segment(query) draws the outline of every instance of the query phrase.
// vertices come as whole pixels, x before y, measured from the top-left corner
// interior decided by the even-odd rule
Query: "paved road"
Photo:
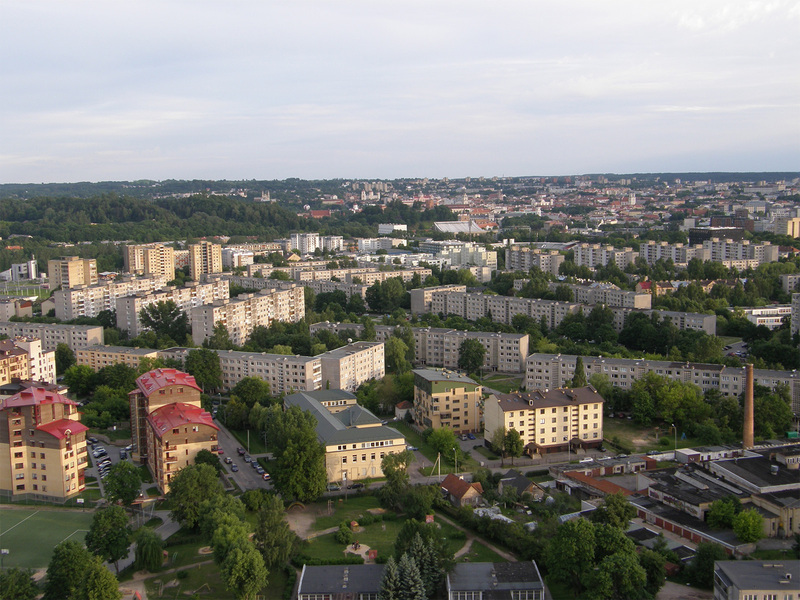
[[[219,427],[218,440],[218,445],[224,452],[219,456],[229,476],[242,490],[253,489],[272,489],[271,482],[263,480],[262,476],[257,473],[236,451],[240,446],[239,442],[234,438],[222,424],[217,421],[216,423]],[[256,458],[272,458],[268,454],[252,454],[251,457]],[[233,462],[231,465],[224,462],[226,457],[230,457]],[[233,464],[237,465],[239,472],[233,472],[231,468]]]

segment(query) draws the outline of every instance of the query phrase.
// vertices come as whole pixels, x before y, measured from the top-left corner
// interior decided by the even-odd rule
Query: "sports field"
[[[43,568],[48,566],[54,546],[66,539],[83,541],[93,518],[93,511],[51,510],[35,508],[27,509],[8,509],[0,508],[0,548],[8,549],[9,553],[2,558],[4,567]]]

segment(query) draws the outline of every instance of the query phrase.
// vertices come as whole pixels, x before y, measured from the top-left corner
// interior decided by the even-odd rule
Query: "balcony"
[[[176,463],[178,460],[178,458],[173,456],[165,456],[163,460],[164,463]]]

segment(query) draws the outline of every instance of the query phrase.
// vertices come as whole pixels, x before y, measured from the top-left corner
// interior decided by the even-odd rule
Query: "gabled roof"
[[[441,488],[457,499],[461,499],[471,489],[475,489],[480,494],[484,493],[481,483],[470,483],[451,473],[441,482]]]
[[[212,416],[201,408],[191,404],[177,402],[169,404],[157,409],[148,415],[147,419],[153,428],[157,436],[161,438],[163,434],[172,429],[185,425],[203,425],[211,427],[216,430],[220,429],[213,421]]]
[[[45,404],[58,404],[77,405],[77,403],[62,395],[42,387],[33,387],[23,390],[11,397],[0,400],[0,410],[14,407],[31,406]]]
[[[62,419],[39,425],[36,429],[48,433],[58,439],[62,439],[68,436],[73,435],[87,431],[89,428],[78,421],[74,421],[69,419]]]
[[[350,406],[344,410],[334,414],[334,417],[338,418],[346,427],[355,427],[371,425],[378,425],[383,424],[381,420],[368,410],[356,404]]]
[[[203,391],[197,384],[195,379],[192,375],[176,369],[166,368],[160,368],[148,372],[142,375],[136,380],[137,386],[142,393],[149,396],[159,389],[174,385],[182,385],[191,387],[199,391]]]

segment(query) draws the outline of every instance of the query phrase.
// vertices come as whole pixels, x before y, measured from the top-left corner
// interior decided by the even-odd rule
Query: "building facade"
[[[85,490],[84,472],[87,465],[87,455],[85,435],[88,428],[81,423],[77,403],[59,394],[37,387],[32,387],[7,398],[0,399],[0,493],[15,499],[27,499],[63,502]]]
[[[95,345],[79,349],[75,352],[76,358],[76,364],[89,366],[92,370],[96,372],[105,367],[117,364],[124,364],[134,369],[138,369],[143,358],[154,360],[159,359],[159,351],[154,349],[122,346]]]
[[[50,289],[63,288],[71,288],[79,285],[88,286],[94,285],[98,283],[98,276],[96,259],[83,259],[77,256],[70,256],[48,261],[48,281]]]
[[[0,352],[7,351],[13,351],[15,348],[21,350],[26,354],[28,361],[28,374],[27,379],[37,382],[56,384],[55,351],[43,351],[41,339],[33,336],[18,336],[14,338],[6,340],[0,340]]]
[[[298,250],[302,255],[313,254],[318,249],[322,249],[320,241],[320,237],[318,233],[293,233],[290,237],[291,250]]]
[[[202,241],[196,244],[191,244],[188,246],[189,258],[190,278],[195,281],[200,281],[203,275],[217,273],[221,273],[223,270],[221,246],[207,241]]]
[[[61,320],[70,320],[80,317],[95,317],[105,310],[111,311],[116,310],[116,302],[118,298],[138,293],[151,293],[166,286],[167,281],[164,275],[152,275],[140,277],[129,277],[119,281],[88,286],[80,286],[57,290],[52,297],[55,303],[55,316]]]
[[[157,243],[138,245],[129,245],[125,247],[124,256],[124,268],[126,272],[138,275],[163,275],[168,282],[175,279],[175,253],[174,248]]]
[[[104,339],[103,326],[56,324],[48,324],[17,322],[0,322],[0,333],[10,337],[22,336],[39,338],[42,343],[42,350],[47,351],[54,351],[59,343],[63,343],[70,347],[74,352],[80,348],[103,343]]]
[[[353,392],[364,382],[373,379],[382,379],[385,374],[384,342],[377,342],[357,341],[327,352],[320,355],[323,386]]]
[[[414,369],[414,405],[413,414],[414,420],[420,427],[437,429],[443,427],[451,429],[458,434],[476,432],[480,431],[482,414],[481,406],[483,387],[470,378],[448,370]]]
[[[506,249],[506,259],[505,268],[512,271],[522,271],[527,272],[535,267],[546,273],[558,275],[560,266],[565,261],[565,256],[556,250],[546,250],[525,246],[513,245]]]

